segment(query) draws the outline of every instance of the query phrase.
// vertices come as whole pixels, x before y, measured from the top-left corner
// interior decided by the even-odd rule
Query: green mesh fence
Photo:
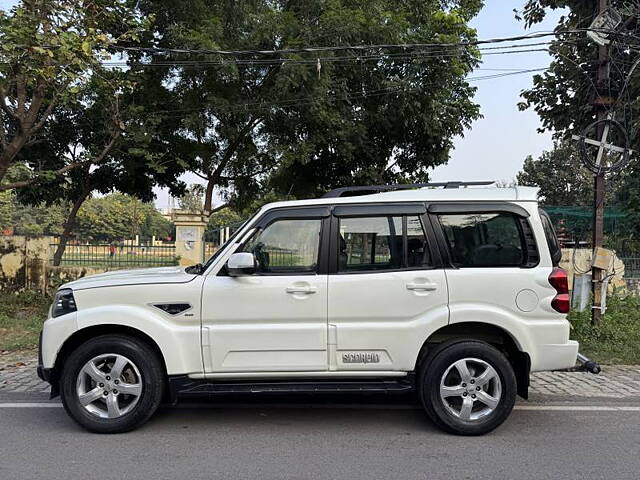
[[[586,241],[591,242],[593,218],[593,210],[591,207],[579,206],[547,206],[543,208],[550,216],[559,234],[562,232],[571,236],[571,240]],[[604,223],[605,235],[611,237],[629,236],[629,232],[625,230],[624,220],[627,215],[623,208],[616,206],[605,206]]]
[[[605,240],[605,247],[614,250],[625,264],[625,277],[640,277],[640,232],[632,227],[633,222],[629,222],[629,216],[621,206],[605,206],[604,224]],[[551,218],[562,246],[570,248],[578,247],[591,248],[593,223],[593,211],[591,207],[583,206],[547,206],[543,208]]]

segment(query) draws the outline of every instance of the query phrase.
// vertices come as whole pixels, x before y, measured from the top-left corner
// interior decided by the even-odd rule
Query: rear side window
[[[339,271],[360,270],[399,269],[402,265],[402,217],[364,217],[362,218],[346,218],[340,220],[340,258]]]
[[[339,225],[340,236],[339,241],[339,258],[338,271],[343,272],[393,270],[408,268],[416,268],[429,267],[431,263],[431,257],[422,223],[418,216],[374,216],[370,217],[341,218]]]
[[[544,210],[540,209],[539,211],[543,228],[548,246],[550,251],[552,261],[554,266],[558,265],[562,257],[562,253],[560,245],[554,228],[550,218]]]
[[[526,248],[519,220],[515,215],[508,213],[475,213],[471,214],[443,214],[438,216],[445,235],[452,262],[456,267],[519,267],[525,263]]]

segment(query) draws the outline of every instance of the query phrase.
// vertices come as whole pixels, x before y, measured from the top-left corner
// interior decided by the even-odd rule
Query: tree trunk
[[[206,188],[204,204],[204,210],[209,213],[212,209],[212,201],[213,191],[216,183],[213,178],[209,177],[208,180]]]
[[[68,239],[74,227],[77,214],[81,206],[88,196],[90,192],[86,190],[81,193],[74,203],[70,211],[64,226],[64,230],[59,238],[59,243],[53,258],[53,266],[59,266],[63,255],[65,251]]]

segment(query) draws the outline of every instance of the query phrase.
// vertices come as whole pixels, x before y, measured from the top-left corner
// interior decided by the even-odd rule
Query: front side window
[[[423,227],[420,218],[416,216],[380,216],[375,217],[341,218],[339,222],[339,261],[338,272],[391,270],[431,266],[431,259]]]
[[[447,214],[439,215],[440,223],[444,231],[452,262],[456,267],[492,267],[521,266],[524,262],[524,252],[523,239],[518,219],[513,214],[505,213],[474,213],[472,214]]]
[[[275,273],[302,273],[315,272],[317,268],[321,226],[321,219],[285,219],[275,221],[262,230],[258,230],[237,252],[252,252],[258,262],[257,272],[264,274]]]

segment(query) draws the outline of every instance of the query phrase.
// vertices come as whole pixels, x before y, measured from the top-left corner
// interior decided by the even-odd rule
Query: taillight
[[[557,295],[551,300],[551,305],[553,309],[560,313],[568,313],[570,310],[570,301],[568,283],[568,277],[566,272],[562,268],[554,267],[548,279],[549,283],[555,288]]]

